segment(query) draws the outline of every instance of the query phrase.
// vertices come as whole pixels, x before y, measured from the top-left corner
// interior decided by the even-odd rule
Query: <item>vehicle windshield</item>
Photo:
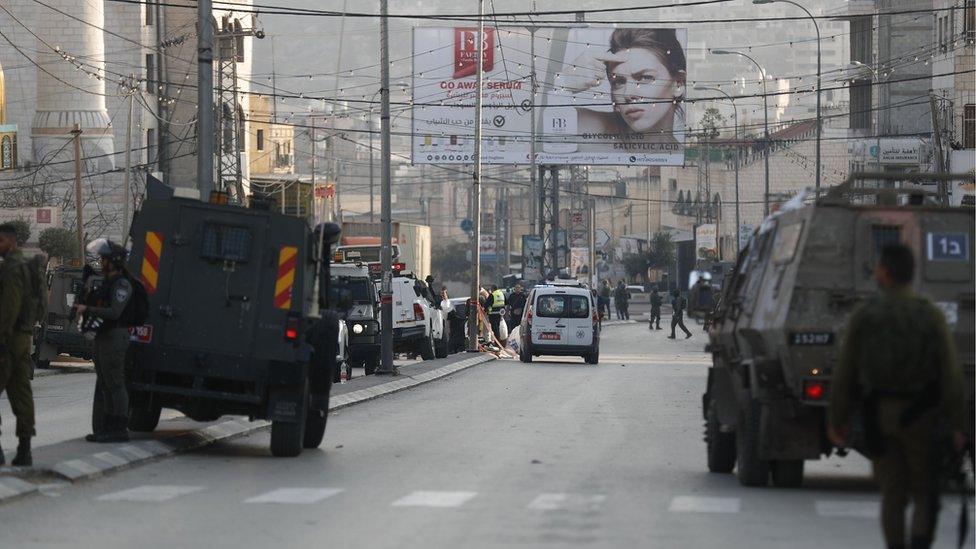
[[[589,300],[586,296],[572,295],[551,294],[540,296],[537,301],[537,316],[542,317],[585,318],[589,318]]]
[[[333,307],[341,310],[346,309],[357,303],[372,303],[371,297],[372,285],[368,279],[362,277],[332,276],[328,291],[329,304]]]

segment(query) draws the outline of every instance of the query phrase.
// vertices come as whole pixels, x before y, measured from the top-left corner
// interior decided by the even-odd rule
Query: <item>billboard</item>
[[[686,92],[687,66],[685,52],[687,37],[686,29],[636,28],[550,28],[501,27],[485,29],[483,69],[482,163],[500,164],[683,165],[685,124],[683,103]],[[474,112],[476,84],[478,33],[475,27],[437,28],[414,28],[412,159],[414,163],[465,164],[473,162]],[[534,58],[537,92],[533,98],[531,77]],[[535,155],[532,144],[532,117],[536,123]]]
[[[522,272],[523,280],[530,281],[539,281],[543,280],[542,272],[543,264],[543,242],[541,238],[535,235],[522,235]]]
[[[699,225],[695,228],[695,239],[696,255],[697,259],[718,259],[717,238],[717,225],[712,223],[708,223]]]

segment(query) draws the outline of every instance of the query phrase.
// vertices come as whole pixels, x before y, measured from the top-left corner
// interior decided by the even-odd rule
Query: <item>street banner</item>
[[[589,247],[572,247],[570,250],[570,257],[571,261],[570,268],[570,274],[573,276],[579,276],[583,267],[589,264]]]
[[[703,224],[695,227],[695,237],[696,259],[718,259],[717,238],[717,228],[716,224]]]
[[[543,260],[543,242],[541,238],[535,235],[522,235],[522,276],[524,281],[539,281],[543,280],[542,270]]]
[[[687,35],[686,29],[634,28],[547,28],[501,27],[485,29],[482,86],[483,115],[482,162],[490,164],[532,164],[532,116],[536,121],[535,164],[636,165],[682,165],[684,161],[685,112],[683,102],[686,94],[687,66],[685,54]],[[475,27],[437,28],[414,28],[412,159],[415,164],[472,164],[478,35]],[[533,99],[531,76],[534,58],[537,93]]]

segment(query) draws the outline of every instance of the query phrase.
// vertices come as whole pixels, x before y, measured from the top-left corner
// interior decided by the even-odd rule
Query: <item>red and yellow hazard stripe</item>
[[[280,250],[278,260],[278,268],[274,296],[274,304],[275,308],[284,309],[291,309],[294,282],[298,248],[294,246],[283,246]]]
[[[145,235],[145,242],[141,272],[141,280],[148,294],[152,294],[156,292],[158,285],[159,265],[163,244],[162,236],[160,232],[152,231],[147,231]]]

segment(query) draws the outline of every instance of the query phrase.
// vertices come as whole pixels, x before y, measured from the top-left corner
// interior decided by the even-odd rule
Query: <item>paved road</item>
[[[334,413],[323,448],[292,459],[271,459],[267,453],[267,434],[258,434],[79,485],[49,485],[42,494],[0,506],[0,547],[322,547],[622,547],[716,547],[731,548],[880,547],[876,497],[868,480],[866,463],[858,458],[832,459],[811,466],[805,489],[741,489],[733,476],[705,473],[699,404],[707,362],[700,331],[690,341],[671,341],[639,324],[607,329],[599,366],[544,359],[531,365],[498,360],[431,384]],[[953,527],[944,520],[939,532],[942,547],[949,547]]]

